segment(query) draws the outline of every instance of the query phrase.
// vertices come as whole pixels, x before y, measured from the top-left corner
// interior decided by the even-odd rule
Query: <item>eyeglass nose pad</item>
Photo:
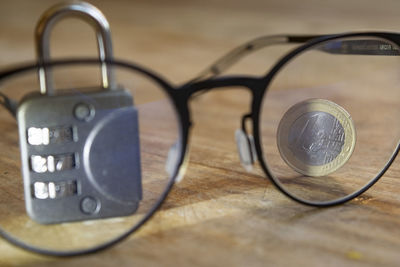
[[[167,158],[165,164],[165,170],[169,176],[171,179],[176,172],[178,167],[178,161],[180,157],[182,146],[181,140],[177,140],[170,148],[168,152]],[[187,168],[189,155],[189,151],[188,148],[184,154],[184,159],[182,164],[181,165],[176,177],[175,178],[175,182],[178,183],[182,181]]]
[[[167,159],[165,163],[165,171],[169,174],[167,175],[172,176],[175,172],[176,167],[178,159],[178,155],[180,147],[179,148],[179,143],[177,140],[170,148],[170,149],[168,152]]]
[[[251,172],[253,168],[254,163],[257,159],[257,156],[255,148],[254,140],[253,136],[244,132],[243,129],[237,129],[235,132],[235,137],[238,151],[240,160],[242,165],[245,169],[247,172]]]

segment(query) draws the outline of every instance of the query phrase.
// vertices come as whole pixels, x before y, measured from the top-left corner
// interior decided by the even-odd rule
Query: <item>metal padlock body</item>
[[[53,96],[42,95],[38,93],[29,95],[21,103],[17,112],[24,183],[26,207],[29,215],[36,221],[45,224],[129,215],[135,212],[142,197],[138,118],[137,110],[133,105],[132,96],[125,89],[107,90],[101,88],[100,91],[82,94],[60,93]],[[86,117],[82,117],[76,109],[87,106],[90,110]],[[41,160],[39,166],[33,164],[32,158],[36,156]],[[39,134],[39,138],[31,135],[34,131]],[[71,161],[71,155],[75,158]]]

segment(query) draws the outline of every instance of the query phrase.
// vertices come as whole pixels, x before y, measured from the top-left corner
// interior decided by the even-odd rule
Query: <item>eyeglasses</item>
[[[258,161],[266,176],[285,195],[303,204],[315,206],[330,206],[340,204],[357,197],[378,181],[392,163],[399,150],[400,125],[396,122],[400,116],[399,57],[400,35],[394,33],[373,32],[318,36],[283,36],[263,37],[245,44],[229,53],[188,83],[176,87],[149,70],[129,62],[109,60],[73,60],[27,65],[0,73],[2,103],[13,115],[2,113],[0,117],[3,129],[1,164],[3,172],[0,178],[0,234],[11,243],[35,252],[59,256],[76,255],[98,251],[119,242],[144,224],[161,205],[175,182],[183,177],[188,157],[190,128],[192,124],[188,103],[200,94],[212,89],[232,87],[240,87],[249,91],[252,97],[250,112],[242,116],[240,128],[235,133],[241,163],[248,171]],[[296,48],[281,59],[264,76],[220,76],[225,70],[251,52],[271,45],[298,44]],[[34,96],[27,94],[37,91],[40,86],[36,73],[44,69],[51,70],[58,93],[39,104],[29,105]],[[113,71],[118,87],[112,90],[92,86],[100,79],[99,69],[105,65]],[[132,104],[116,99],[110,100],[106,94],[117,90],[130,92]],[[23,183],[19,171],[21,165],[24,172],[30,172],[30,184]],[[48,114],[33,125],[29,124],[36,112]],[[70,93],[78,105],[63,104]],[[19,162],[20,153],[18,142],[28,151]],[[25,211],[26,199],[30,201],[30,210]],[[16,113],[19,125],[19,133],[14,121]],[[54,110],[63,114],[55,119]],[[122,106],[122,111],[115,111],[115,106]],[[105,94],[98,98],[101,89]],[[82,181],[82,175],[90,178]]]

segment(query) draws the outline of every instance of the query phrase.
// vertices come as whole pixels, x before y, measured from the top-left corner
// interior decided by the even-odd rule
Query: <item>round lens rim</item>
[[[162,194],[157,201],[145,216],[137,223],[122,234],[108,241],[98,245],[83,249],[60,251],[41,248],[28,244],[9,233],[0,226],[0,236],[10,243],[25,250],[36,253],[49,256],[62,257],[77,256],[89,254],[104,250],[124,240],[146,223],[156,212],[164,202],[176,181],[178,177],[182,175],[183,168],[187,157],[187,146],[189,131],[189,111],[187,107],[187,102],[184,98],[188,96],[173,86],[159,75],[149,70],[134,63],[120,60],[108,60],[100,61],[99,59],[85,58],[79,59],[57,60],[40,64],[36,63],[30,63],[5,70],[0,73],[0,84],[5,80],[19,74],[29,71],[46,67],[50,67],[74,65],[81,65],[100,64],[104,63],[113,65],[113,67],[120,67],[123,69],[135,71],[147,77],[161,87],[169,98],[175,109],[179,124],[179,142],[181,142],[178,163],[174,173],[169,180]]]
[[[394,44],[395,46],[400,47],[400,35],[395,33],[377,32],[366,32],[364,33],[348,33],[322,36],[311,40],[302,45],[299,46],[292,50],[279,60],[264,77],[262,81],[264,88],[261,90],[255,90],[255,99],[252,110],[254,140],[257,154],[261,167],[269,179],[274,185],[279,190],[285,195],[291,199],[305,205],[317,207],[329,207],[342,204],[357,197],[366,191],[376,183],[386,172],[388,170],[399,153],[400,149],[400,143],[399,141],[391,156],[379,173],[365,185],[363,187],[347,196],[333,200],[325,201],[311,201],[302,199],[291,193],[280,183],[279,179],[274,176],[266,161],[262,146],[261,137],[260,116],[263,104],[264,97],[268,92],[269,87],[273,79],[285,65],[298,55],[310,48],[319,44],[337,39],[357,37],[379,38]]]

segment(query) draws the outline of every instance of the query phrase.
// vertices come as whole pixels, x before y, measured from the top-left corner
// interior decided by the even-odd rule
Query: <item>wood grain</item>
[[[303,206],[287,198],[268,181],[258,165],[248,174],[240,164],[235,146],[234,131],[239,127],[241,115],[249,111],[250,95],[240,88],[212,91],[190,103],[194,125],[190,142],[191,148],[189,168],[183,181],[175,185],[164,205],[148,223],[127,240],[104,252],[82,257],[63,259],[39,256],[14,247],[0,239],[0,266],[63,266],[76,265],[107,266],[111,265],[130,266],[340,266],[398,266],[400,262],[400,179],[399,163],[397,159],[385,176],[371,189],[360,197],[344,205],[323,209]],[[306,33],[313,34],[376,29],[397,30],[400,3],[396,1],[325,1],[307,0],[300,4],[296,1],[210,1],[90,1],[103,11],[109,20],[112,30],[116,57],[140,63],[160,73],[169,80],[177,83],[190,79],[218,57],[245,41],[261,35],[284,33]],[[0,6],[0,66],[4,68],[34,59],[33,29],[39,15],[55,1],[1,1]],[[72,21],[56,27],[52,41],[53,56],[94,56],[96,47],[91,29]],[[273,49],[250,57],[233,69],[231,73],[263,74],[284,51],[280,49]],[[11,177],[7,193],[12,197],[21,192],[18,164],[18,150],[0,150],[0,159],[10,167],[0,171],[1,177]],[[11,119],[0,125],[3,133],[1,144],[17,148],[17,138],[10,134],[16,126]],[[2,224],[9,214],[3,211],[0,215]],[[371,157],[379,156],[373,151],[367,151]],[[371,138],[370,142],[375,145],[379,140]],[[77,242],[85,241],[77,236]],[[7,200],[7,194],[0,197]]]

